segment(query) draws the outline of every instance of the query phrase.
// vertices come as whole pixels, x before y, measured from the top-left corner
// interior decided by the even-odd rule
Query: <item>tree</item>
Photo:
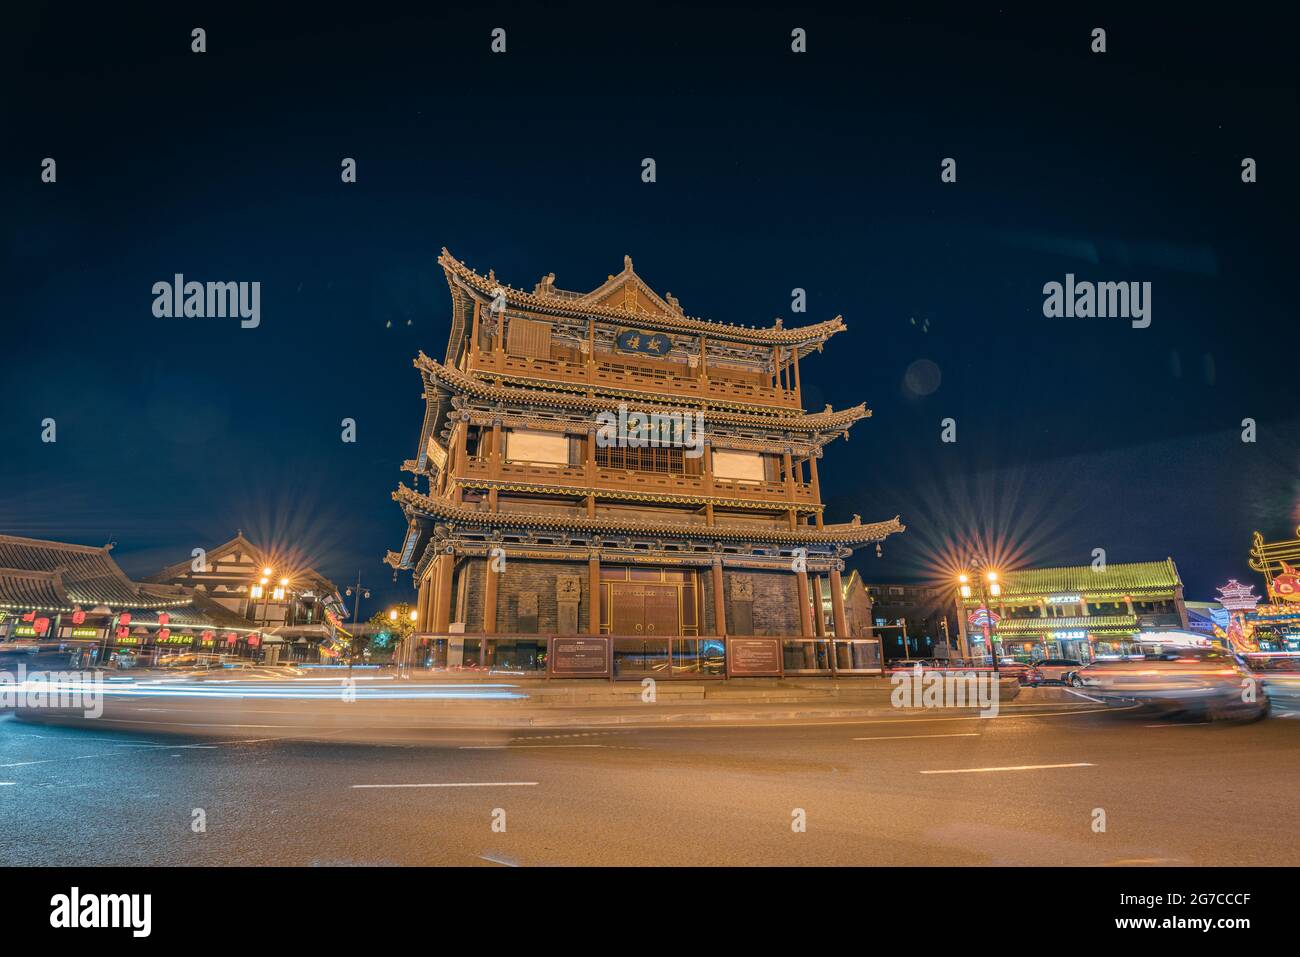
[[[411,619],[412,606],[406,603],[400,603],[389,609],[376,612],[368,621],[369,640],[371,647],[381,650],[389,650],[400,640],[415,632],[417,623]]]

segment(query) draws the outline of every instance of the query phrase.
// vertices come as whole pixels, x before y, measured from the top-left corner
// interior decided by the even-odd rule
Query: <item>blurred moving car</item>
[[[182,652],[160,657],[157,662],[158,668],[176,668],[197,669],[220,668],[223,662],[222,656],[208,653]]]
[[[1300,656],[1293,653],[1252,653],[1244,656],[1246,665],[1260,680],[1264,690],[1270,700],[1285,704],[1289,709],[1300,705]]]
[[[930,659],[892,659],[886,662],[885,673],[894,673],[911,670],[919,665],[923,670],[938,667],[947,667],[947,662],[940,662]]]
[[[1255,675],[1235,656],[1222,650],[1198,648],[1117,660],[1096,661],[1074,673],[1074,685],[1109,701],[1132,701],[1168,712],[1196,713],[1211,719],[1255,719],[1267,716],[1269,709],[1269,698],[1258,686]]]
[[[14,653],[37,654],[41,649],[41,643],[34,641],[26,641],[19,639],[10,641],[0,641],[0,652],[9,653]]]
[[[1045,658],[1036,662],[1030,667],[1031,679],[1029,683],[1035,685],[1047,683],[1066,683],[1067,677],[1083,667],[1083,663],[1077,659],[1055,658]]]
[[[110,663],[119,670],[126,670],[136,667],[138,663],[138,657],[135,653],[118,651],[113,653],[110,659]]]

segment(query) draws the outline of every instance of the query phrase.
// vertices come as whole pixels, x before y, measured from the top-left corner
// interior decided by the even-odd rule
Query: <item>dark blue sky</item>
[[[1174,556],[1194,598],[1231,576],[1244,578],[1251,530],[1288,536],[1300,520],[1300,421],[1297,416],[1295,93],[1291,23],[1210,13],[1019,13],[1009,8],[917,15],[637,4],[618,11],[559,5],[543,16],[513,5],[406,15],[366,7],[281,13],[229,4],[84,9],[33,3],[7,13],[3,229],[4,351],[0,531],[98,544],[113,539],[126,569],[142,575],[236,531],[300,547],[341,584],[359,570],[384,601],[406,595],[379,559],[402,538],[403,520],[389,496],[417,442],[422,408],[412,355],[445,351],[449,306],[439,247],[520,287],[553,270],[561,288],[592,289],[630,253],[641,276],[697,316],[756,324],[810,322],[844,314],[849,328],[802,365],[806,406],[869,404],[875,415],[829,449],[821,472],[831,519],[903,517],[909,532],[854,560],[869,580],[923,579],[956,541],[987,540],[1010,562],[1085,563],[1100,546],[1112,562]],[[151,286],[179,271],[191,279],[261,281],[262,324],[154,318]],[[1042,286],[1070,272],[1082,279],[1152,282],[1152,324],[1042,317]],[[938,388],[918,396],[903,381],[918,359],[938,368]],[[1091,27],[1108,28],[1108,53],[1089,53]],[[808,316],[790,314],[791,288],[808,290]],[[808,29],[809,53],[790,54],[790,29]],[[38,182],[42,157],[58,160],[58,184]],[[1241,184],[1241,157],[1258,159],[1259,183]],[[208,53],[189,53],[192,27],[208,29]],[[358,159],[359,183],[340,183],[342,157]],[[940,184],[939,161],[957,158],[958,183]],[[509,52],[492,56],[488,33],[505,27]],[[939,443],[942,418],[957,419],[958,443]],[[40,442],[42,418],[58,420],[58,443]],[[1257,444],[1238,440],[1245,416],[1258,420]],[[344,416],[357,419],[359,442],[339,441]],[[655,157],[659,182],[641,183],[640,161]]]

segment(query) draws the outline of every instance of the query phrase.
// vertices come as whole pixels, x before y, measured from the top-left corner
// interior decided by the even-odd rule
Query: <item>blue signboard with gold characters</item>
[[[660,356],[667,355],[671,348],[671,342],[666,334],[634,330],[620,330],[615,341],[616,349],[620,352]]]

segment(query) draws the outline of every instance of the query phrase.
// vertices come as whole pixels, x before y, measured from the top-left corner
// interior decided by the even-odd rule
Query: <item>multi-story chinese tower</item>
[[[673,295],[658,296],[635,272],[627,256],[622,271],[588,294],[558,289],[551,274],[526,293],[472,270],[443,250],[440,259],[452,296],[451,332],[444,361],[418,355],[426,405],[417,456],[403,465],[416,479],[393,493],[409,524],[401,550],[387,555],[394,568],[412,569],[419,592],[418,615],[422,632],[513,635],[617,635],[677,638],[694,647],[706,636],[847,634],[839,572],[851,551],[902,530],[898,520],[825,524],[817,464],[824,447],[870,413],[864,406],[805,414],[800,400],[800,359],[845,327],[840,317],[800,328],[750,327],[688,317]],[[632,429],[655,413],[702,424],[703,441],[676,431],[674,440],[646,445],[618,440],[602,442],[601,423],[620,410]],[[830,576],[831,615],[824,618],[811,602],[823,575]]]

